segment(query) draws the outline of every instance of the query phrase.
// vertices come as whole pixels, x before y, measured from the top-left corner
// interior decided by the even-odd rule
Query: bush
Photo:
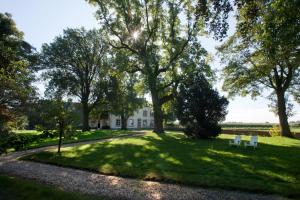
[[[55,136],[55,132],[53,131],[47,130],[43,130],[41,135],[39,136],[42,138],[54,138]]]
[[[216,137],[221,133],[221,127],[218,125],[214,125],[210,124],[210,127],[202,127],[197,124],[190,124],[188,125],[187,125],[183,132],[190,138],[203,139],[209,138]]]
[[[5,153],[7,153],[7,150],[11,148],[13,148],[18,151],[19,150],[26,149],[29,144],[40,139],[40,136],[38,135],[19,134],[17,134],[7,131],[2,131],[0,135],[0,154]]]
[[[70,138],[75,135],[76,135],[76,129],[71,125],[67,125],[69,126],[66,126],[64,131],[64,135],[66,138]]]
[[[217,91],[213,90],[211,86],[204,76],[199,72],[197,73],[192,73],[186,77],[183,81],[179,86],[178,94],[175,101],[176,115],[179,120],[181,125],[185,127],[184,133],[188,136],[194,138],[208,138],[215,137],[221,132],[221,128],[218,124],[218,122],[224,120],[227,113],[226,109],[228,104],[227,98],[220,96]]]
[[[19,134],[15,134],[13,133],[11,137],[11,139],[10,143],[11,143],[13,148],[18,151],[19,150],[26,149],[29,144],[40,139],[40,136],[38,135]]]
[[[282,135],[281,134],[280,127],[277,125],[273,125],[275,126],[271,126],[273,127],[269,129],[269,133],[271,137],[278,136]]]
[[[102,129],[110,129],[110,126],[106,125],[102,126]]]
[[[0,133],[0,156],[3,153],[7,153],[7,149],[9,149],[12,145],[11,146],[10,141],[11,133],[7,130],[2,130]]]

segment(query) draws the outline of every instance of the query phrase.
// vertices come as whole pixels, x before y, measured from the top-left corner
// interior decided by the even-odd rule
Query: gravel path
[[[33,153],[55,148],[57,147],[51,147],[47,147],[25,151],[11,153],[5,156],[0,156],[0,172],[29,179],[32,179],[45,184],[56,186],[70,192],[78,192],[86,194],[97,195],[114,199],[150,200],[173,199],[187,200],[190,199],[226,199],[235,200],[258,199],[264,200],[268,199],[277,200],[286,199],[279,196],[258,194],[212,189],[196,188],[156,182],[138,180],[113,176],[108,176],[80,170],[27,161],[21,161],[16,158]],[[82,144],[100,142],[98,141],[89,141],[91,142],[86,142],[64,145],[64,147],[78,145]],[[105,139],[101,141],[108,141],[112,139]],[[140,133],[135,136],[144,135]]]

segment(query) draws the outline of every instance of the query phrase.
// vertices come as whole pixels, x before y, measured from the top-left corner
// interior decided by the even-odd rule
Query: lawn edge
[[[296,194],[287,195],[280,193],[273,193],[268,191],[256,189],[236,188],[237,187],[225,186],[226,187],[213,186],[202,184],[185,183],[183,182],[177,181],[170,179],[162,178],[156,179],[158,178],[141,178],[133,176],[120,174],[118,173],[106,173],[98,171],[94,169],[69,165],[65,165],[46,161],[37,159],[33,159],[29,158],[32,154],[24,156],[23,156],[17,159],[24,161],[27,161],[37,163],[45,164],[59,167],[63,168],[67,168],[71,169],[84,171],[92,173],[94,173],[105,176],[112,176],[116,177],[123,178],[140,181],[149,181],[158,183],[163,184],[171,184],[188,187],[195,188],[196,188],[200,187],[205,189],[222,190],[235,192],[250,193],[254,193],[264,195],[270,195],[288,198],[293,199],[300,199],[300,195]]]

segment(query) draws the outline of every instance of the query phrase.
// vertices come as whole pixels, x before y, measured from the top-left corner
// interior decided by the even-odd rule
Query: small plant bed
[[[278,137],[259,137],[259,145],[257,149],[241,147],[231,147],[228,145],[229,141],[234,136],[222,134],[217,139],[197,140],[188,139],[185,135],[180,132],[168,132],[165,134],[157,134],[148,132],[145,136],[137,138],[127,138],[117,139],[112,141],[95,143],[63,148],[60,156],[55,152],[43,152],[27,156],[22,159],[24,159],[93,171],[105,174],[109,174],[127,177],[132,177],[147,180],[153,180],[184,184],[189,185],[243,190],[257,192],[277,194],[293,197],[300,197],[300,161],[299,157],[300,153],[300,140]],[[243,136],[242,140],[249,140],[249,136]]]
[[[103,199],[92,196],[87,195],[83,195],[75,193],[66,192],[54,187],[47,186],[31,181],[2,174],[0,174],[0,199],[11,200],[22,200],[26,199],[35,200],[55,200],[59,199],[70,200],[94,200],[99,199],[97,200]]]

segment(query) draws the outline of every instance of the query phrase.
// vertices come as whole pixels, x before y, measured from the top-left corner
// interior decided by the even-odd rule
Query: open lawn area
[[[37,161],[94,171],[105,174],[110,174],[127,177],[131,177],[148,180],[154,180],[170,182],[206,187],[214,187],[228,189],[234,189],[277,194],[293,197],[300,197],[300,140],[278,137],[259,137],[259,145],[258,149],[239,147],[230,147],[227,142],[235,136],[231,135],[221,135],[217,139],[205,140],[193,140],[186,138],[181,132],[169,132],[159,135],[149,132],[145,136],[141,137],[124,138],[111,141],[63,148],[60,156],[55,151],[51,152],[44,152],[31,155],[24,158]],[[242,140],[249,140],[249,137],[244,136]]]
[[[63,144],[93,140],[102,139],[120,136],[123,135],[137,133],[136,131],[118,130],[92,130],[90,131],[83,132],[81,131],[77,131],[73,134],[70,136],[63,139]],[[41,138],[32,142],[30,142],[27,146],[27,148],[34,148],[52,145],[57,145],[59,140],[58,136],[53,138],[47,137],[49,138]],[[38,135],[43,134],[39,131],[31,130],[22,130],[20,131],[16,131],[14,132],[18,134],[29,135]]]
[[[26,180],[19,178],[13,177],[6,175],[0,174],[0,199],[7,200],[26,200],[24,199],[33,200],[55,200],[59,199],[68,200],[96,200],[96,199],[100,200],[102,198],[97,198],[93,196],[89,196],[67,192],[48,186],[43,185],[32,181]]]

